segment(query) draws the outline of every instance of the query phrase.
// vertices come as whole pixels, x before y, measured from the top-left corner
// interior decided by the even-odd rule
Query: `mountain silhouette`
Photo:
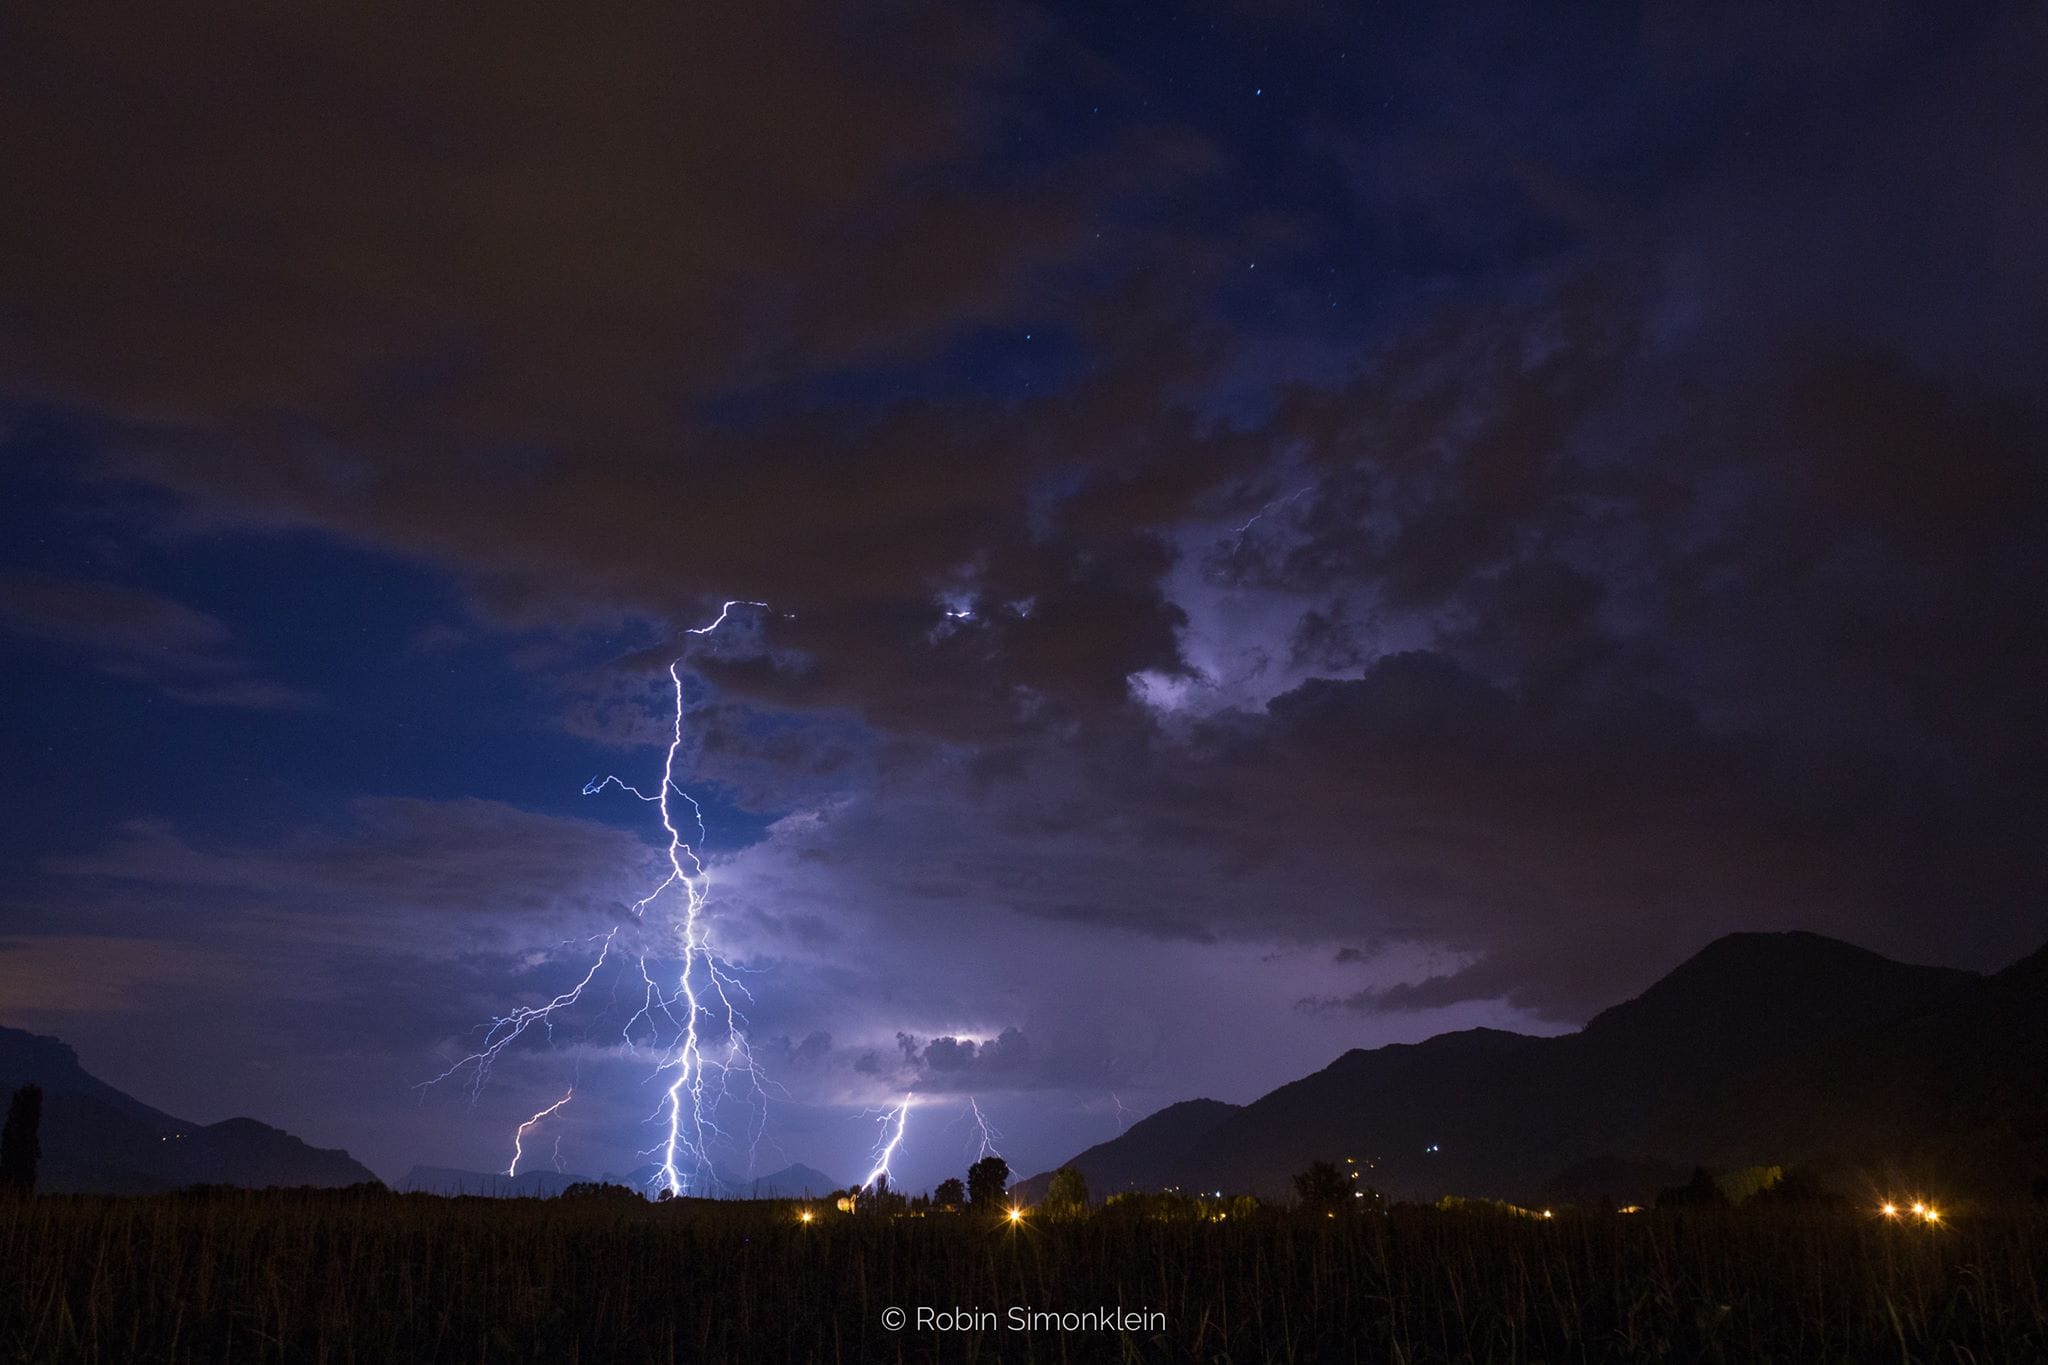
[[[44,1090],[37,1189],[50,1193],[155,1193],[200,1184],[333,1187],[375,1181],[377,1177],[343,1151],[313,1148],[291,1134],[248,1118],[233,1118],[207,1126],[179,1119],[131,1097],[85,1071],[71,1047],[54,1038],[0,1026],[0,1094],[32,1082]]]
[[[624,1175],[612,1173],[596,1176],[543,1169],[526,1171],[515,1177],[489,1172],[415,1165],[400,1183],[400,1191],[507,1198],[555,1196],[572,1183],[599,1182],[621,1185],[651,1197],[661,1186],[661,1168],[649,1164]],[[816,1169],[797,1162],[781,1170],[757,1177],[738,1177],[725,1172],[714,1172],[714,1197],[732,1199],[773,1199],[819,1197],[844,1187]]]
[[[800,1163],[795,1163],[778,1171],[754,1178],[728,1178],[727,1184],[737,1197],[753,1199],[819,1197],[845,1187],[845,1182],[837,1182],[821,1171]]]
[[[1820,1162],[1840,1169],[1911,1166],[1974,1189],[2012,1191],[2048,1166],[2048,949],[1990,978],[1946,968],[1910,965],[1813,933],[1742,933],[1718,939],[1635,998],[1597,1014],[1580,1032],[1547,1039],[1482,1028],[1345,1054],[1325,1068],[1227,1113],[1187,1142],[1153,1147],[1139,1129],[1073,1158],[1098,1196],[1118,1186],[1097,1181],[1098,1170],[1126,1187],[1243,1190],[1285,1198],[1293,1175],[1315,1160],[1351,1158],[1370,1168],[1369,1180],[1395,1198],[1428,1199],[1449,1193],[1533,1201],[1568,1190],[1574,1198],[1640,1202],[1674,1171],[1707,1164]]]

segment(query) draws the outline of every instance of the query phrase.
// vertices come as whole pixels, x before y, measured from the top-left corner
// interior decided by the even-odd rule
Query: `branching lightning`
[[[1003,1135],[990,1124],[979,1107],[976,1098],[971,1095],[967,1097],[969,1108],[979,1136],[979,1148],[977,1160],[1000,1154],[996,1144],[1001,1141]]]
[[[589,941],[601,941],[603,945],[588,971],[575,986],[537,1007],[521,1007],[493,1020],[482,1045],[478,1050],[460,1059],[439,1075],[422,1084],[422,1088],[447,1080],[468,1067],[472,1072],[472,1097],[480,1092],[497,1057],[535,1023],[542,1024],[551,1039],[554,1016],[578,1003],[582,993],[605,964],[618,931],[617,926],[603,934],[593,936]]]
[[[879,1179],[886,1181],[890,1174],[890,1166],[903,1140],[912,1096],[907,1092],[901,1103],[892,1109],[884,1111],[880,1117],[881,1134],[874,1152],[874,1165],[859,1187],[862,1191],[873,1187]]]
[[[543,1120],[555,1114],[568,1104],[574,1096],[573,1086],[558,1100],[537,1112],[516,1128],[514,1135],[514,1149],[511,1162],[506,1172],[507,1177],[516,1177],[519,1164],[523,1157],[523,1142],[528,1132]],[[556,1140],[556,1156],[559,1169],[559,1136]]]
[[[694,1179],[709,1185],[712,1141],[723,1137],[715,1119],[733,1078],[744,1078],[758,1102],[765,1085],[748,1043],[745,1018],[735,1001],[751,999],[735,968],[712,950],[705,916],[710,881],[699,851],[706,839],[702,808],[677,782],[677,762],[684,748],[686,696],[680,659],[668,666],[673,701],[672,724],[659,786],[653,795],[613,775],[592,779],[582,790],[593,797],[614,786],[657,807],[666,842],[667,876],[631,906],[635,918],[646,921],[650,908],[669,903],[677,907],[671,939],[633,953],[642,988],[640,1005],[620,1030],[626,1045],[636,1048],[635,1031],[662,1054],[656,1074],[667,1079],[654,1117],[663,1135],[646,1154],[658,1159],[660,1186],[674,1195],[688,1192]],[[432,1085],[470,1069],[472,1097],[483,1087],[498,1056],[537,1023],[552,1037],[555,1016],[574,1007],[612,955],[620,926],[589,940],[602,942],[595,959],[577,984],[538,1007],[522,1007],[492,1021],[481,1046],[426,1084]],[[512,1170],[515,1174],[528,1130],[569,1102],[571,1093],[526,1121],[515,1130]],[[714,622],[685,632],[699,638],[718,630],[738,607],[766,608],[766,603],[737,600],[725,602]],[[757,1103],[753,1135],[757,1143],[765,1117]],[[689,809],[687,817],[679,816],[678,802]]]
[[[671,1075],[659,1113],[666,1132],[658,1147],[661,1185],[675,1195],[687,1191],[686,1163],[701,1175],[710,1171],[709,1139],[719,1136],[714,1114],[734,1071],[746,1076],[758,1097],[762,1082],[744,1031],[745,1020],[733,1003],[734,995],[747,996],[746,988],[711,948],[703,918],[709,882],[698,850],[705,838],[701,806],[676,783],[676,761],[684,745],[685,691],[679,661],[668,669],[673,688],[672,730],[658,790],[654,799],[667,840],[668,876],[632,907],[638,916],[672,888],[679,890],[682,912],[677,932],[681,963],[673,993],[656,985],[644,954],[638,964],[647,992],[642,1008],[624,1027],[629,1039],[634,1024],[659,1010],[681,1029],[660,1068]],[[726,601],[715,621],[686,633],[705,637],[725,623],[736,606],[766,607],[765,602]],[[687,839],[677,821],[673,797],[688,805],[697,838]],[[584,788],[591,795],[614,783],[646,801],[646,795],[613,776]],[[714,1039],[707,1053],[705,1020],[723,1030],[723,1047]],[[716,1088],[707,1102],[707,1075],[716,1076]]]

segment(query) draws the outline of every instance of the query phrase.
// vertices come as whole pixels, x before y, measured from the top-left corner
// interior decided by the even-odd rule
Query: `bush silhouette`
[[[643,1195],[629,1187],[610,1182],[592,1181],[578,1181],[565,1186],[558,1197],[565,1200],[600,1200],[622,1203],[628,1201],[640,1204],[647,1202]],[[664,1198],[669,1195],[669,1191],[663,1189]]]
[[[1332,1214],[1348,1210],[1352,1204],[1353,1185],[1346,1173],[1335,1164],[1326,1160],[1318,1160],[1293,1178],[1300,1209],[1307,1213]]]
[[[11,1097],[4,1126],[0,1131],[0,1189],[25,1194],[34,1193],[37,1165],[40,1157],[39,1128],[43,1094],[39,1086],[30,1084],[18,1088]]]

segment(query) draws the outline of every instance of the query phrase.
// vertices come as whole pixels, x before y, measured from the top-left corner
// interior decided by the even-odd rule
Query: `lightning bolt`
[[[1119,1135],[1125,1131],[1130,1121],[1129,1116],[1130,1112],[1115,1092],[1110,1092],[1110,1097],[1115,1108],[1115,1118]]]
[[[617,926],[603,934],[592,936],[588,941],[602,941],[602,947],[589,969],[575,986],[537,1007],[521,1007],[494,1019],[479,1050],[460,1059],[440,1074],[416,1088],[426,1088],[446,1080],[468,1067],[472,1070],[472,1098],[479,1094],[497,1057],[533,1025],[539,1022],[551,1041],[555,1014],[577,1004],[583,992],[606,962],[618,930]]]
[[[977,1159],[984,1159],[993,1155],[999,1155],[996,1145],[1003,1135],[988,1122],[980,1109],[974,1096],[970,1095],[968,1101],[973,1121],[978,1131],[979,1141],[979,1151]]]
[[[880,1118],[881,1135],[874,1152],[874,1165],[858,1189],[866,1190],[875,1185],[878,1179],[886,1181],[890,1174],[890,1165],[903,1140],[912,1096],[907,1092],[902,1102],[892,1110],[884,1111]]]
[[[523,1157],[523,1141],[528,1132],[543,1120],[557,1113],[570,1102],[574,1094],[573,1085],[559,1100],[535,1113],[515,1130],[513,1156],[506,1173],[508,1177],[516,1177],[518,1165]],[[556,1140],[556,1155],[559,1160],[559,1136]]]
[[[1292,504],[1315,490],[1317,485],[1312,483],[1284,496],[1272,500],[1264,504],[1248,519],[1234,528],[1234,536],[1231,543],[1233,553],[1240,548],[1251,527],[1275,509]]]
[[[709,1141],[720,1135],[714,1116],[733,1072],[745,1074],[757,1096],[762,1092],[762,1077],[754,1061],[745,1032],[745,1019],[732,1002],[735,995],[752,999],[728,965],[712,951],[703,915],[708,894],[708,877],[697,848],[706,838],[701,807],[676,781],[676,761],[684,745],[686,696],[679,660],[667,669],[673,686],[672,729],[655,802],[667,840],[668,877],[633,905],[636,916],[673,888],[680,890],[682,913],[677,933],[681,962],[674,993],[665,994],[656,984],[643,954],[638,963],[647,992],[642,1010],[626,1023],[626,1034],[657,1007],[680,1024],[680,1034],[659,1068],[672,1074],[658,1112],[666,1130],[657,1148],[662,1186],[677,1196],[687,1191],[686,1164],[700,1175],[710,1170]],[[726,601],[715,621],[685,633],[707,636],[728,620],[735,606],[767,607],[764,602]],[[689,807],[697,839],[688,840],[677,820],[674,796]],[[723,1047],[706,1052],[705,1020],[722,1028]],[[646,801],[645,794],[614,777],[584,787],[592,795],[613,783]],[[707,1092],[706,1075],[716,1075],[716,1091]]]
[[[679,1196],[711,1169],[710,1143],[724,1137],[715,1119],[735,1076],[744,1077],[756,1100],[765,1097],[767,1083],[755,1063],[746,1035],[746,1020],[735,1001],[752,999],[734,966],[713,952],[705,916],[710,880],[699,851],[707,839],[701,806],[678,784],[676,767],[685,742],[686,693],[680,659],[668,665],[673,699],[672,723],[659,786],[652,795],[614,776],[593,779],[582,788],[585,795],[599,795],[614,786],[657,808],[666,840],[667,875],[630,907],[636,919],[646,921],[650,907],[669,901],[680,906],[670,941],[633,953],[643,989],[640,1006],[620,1030],[624,1043],[635,1049],[635,1028],[645,1023],[649,1043],[662,1051],[656,1074],[668,1078],[653,1118],[662,1125],[662,1137],[642,1155],[658,1156],[660,1186]],[[473,1100],[500,1054],[538,1023],[552,1042],[555,1016],[573,1008],[612,956],[620,925],[587,941],[603,941],[593,962],[576,985],[539,1006],[519,1008],[492,1021],[480,1047],[422,1086],[432,1086],[469,1069]],[[731,599],[710,624],[685,630],[690,636],[707,637],[729,620],[737,607],[767,608],[765,603]],[[513,1172],[521,1158],[525,1133],[568,1101],[569,1095],[531,1117],[514,1132]],[[671,987],[658,978],[652,962],[678,962]],[[756,1104],[752,1138],[758,1147],[765,1119],[765,1107]],[[678,806],[688,807],[688,836]]]

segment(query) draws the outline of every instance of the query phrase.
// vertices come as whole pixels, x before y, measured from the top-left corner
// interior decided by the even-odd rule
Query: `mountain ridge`
[[[1696,1163],[1822,1160],[1844,1164],[1893,1152],[1970,1150],[1965,1131],[2004,1104],[2024,1133],[1974,1158],[1968,1169],[1983,1184],[2012,1183],[2033,1123],[2048,1133],[2048,1101],[2013,1063],[2037,1061],[2048,1078],[2048,1035],[2030,1021],[2048,1017],[2048,948],[1994,975],[1904,963],[1822,934],[1736,933],[1715,939],[1634,997],[1601,1010],[1578,1031],[1549,1038],[1472,1028],[1411,1043],[1349,1049],[1325,1066],[1238,1107],[1160,1161],[1111,1140],[1072,1158],[1101,1197],[1091,1170],[1115,1171],[1124,1187],[1244,1190],[1288,1198],[1292,1174],[1316,1159],[1357,1159],[1377,1185],[1396,1198],[1427,1199],[1450,1193],[1529,1200],[1564,1183],[1633,1203],[1657,1174]],[[1983,1058],[1982,1076],[1935,1063],[1943,1048]],[[1899,1096],[1898,1119],[1887,1127],[1879,1094]],[[1862,1096],[1833,1077],[1860,1075],[1869,1089]],[[1855,1142],[1828,1141],[1836,1131],[1855,1134]],[[1019,1184],[1035,1190],[1045,1175]]]

